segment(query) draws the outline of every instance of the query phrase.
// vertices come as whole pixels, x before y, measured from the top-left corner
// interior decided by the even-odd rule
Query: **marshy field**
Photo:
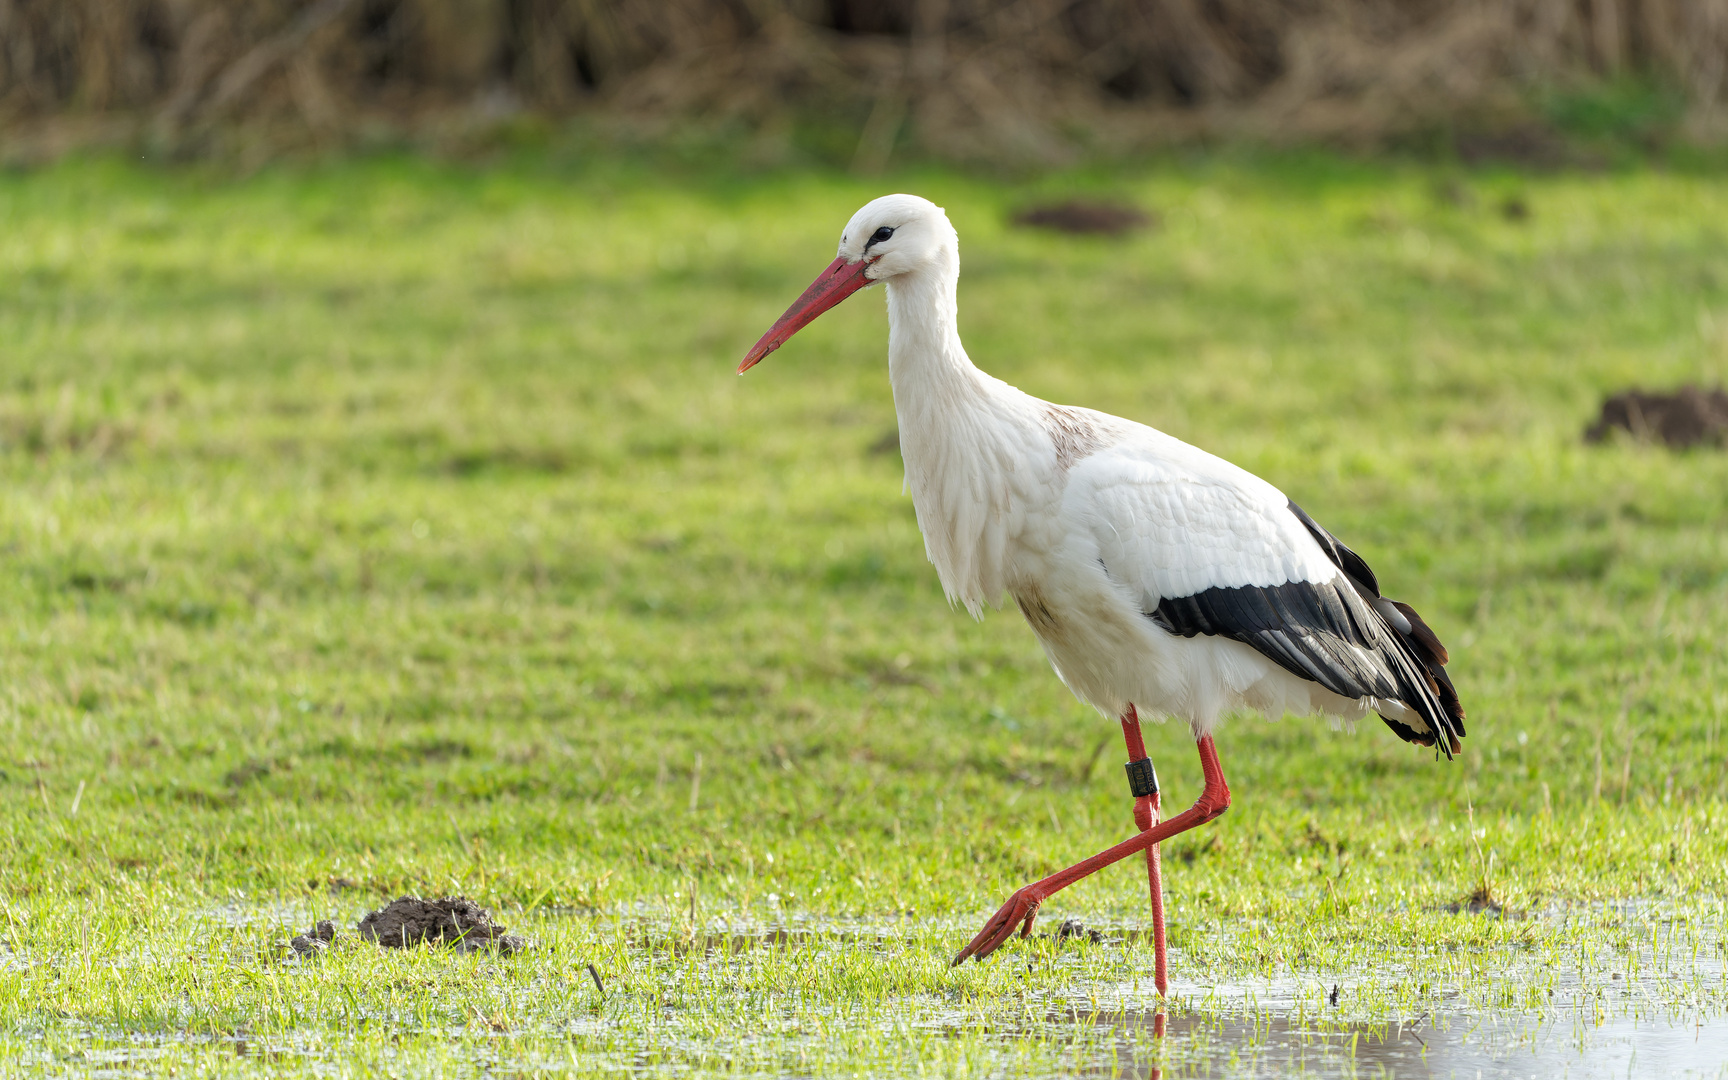
[[[1551,171],[1218,151],[1023,179],[911,168],[874,181],[820,170],[742,174],[535,155],[478,168],[391,156],[232,173],[94,157],[0,175],[0,1076],[1724,1076],[1728,1048],[1728,452],[1582,435],[1609,393],[1728,380],[1728,170],[1710,165]],[[1033,393],[1147,422],[1265,475],[1360,553],[1447,641],[1470,732],[1455,762],[1401,743],[1376,720],[1344,733],[1312,719],[1231,720],[1218,735],[1234,810],[1165,846],[1173,985],[1158,1038],[1143,872],[1118,865],[1053,899],[1033,937],[960,969],[947,962],[1012,889],[1130,834],[1117,725],[1074,702],[1012,607],[976,623],[944,602],[901,485],[879,292],[854,297],[741,379],[733,365],[821,266],[856,206],[894,189],[944,204],[962,239],[961,329],[979,366]],[[380,948],[352,931],[362,914],[402,895],[471,897],[531,945],[520,951]],[[1079,236],[1011,224],[1028,205],[1079,196],[1139,207],[1149,224],[1120,237]],[[1170,808],[1199,793],[1199,770],[1185,729],[1147,727]],[[288,941],[327,918],[336,940],[302,956]]]

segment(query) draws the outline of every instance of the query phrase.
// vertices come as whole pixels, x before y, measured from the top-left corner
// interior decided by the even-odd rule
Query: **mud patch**
[[[1060,943],[1070,940],[1083,940],[1095,944],[1104,944],[1105,936],[1099,930],[1088,927],[1079,920],[1070,918],[1063,921],[1053,935],[1056,941]]]
[[[463,952],[491,949],[508,954],[523,950],[530,944],[526,939],[506,933],[507,928],[493,922],[490,912],[465,897],[447,897],[429,900],[405,895],[383,908],[369,913],[357,925],[358,936],[384,947],[411,948],[423,943],[446,945]]]
[[[1601,442],[1620,430],[1640,442],[1658,442],[1674,448],[1728,445],[1728,393],[1719,387],[1709,390],[1687,384],[1668,394],[1633,389],[1611,396],[1603,403],[1599,418],[1584,431],[1586,442]]]
[[[303,956],[322,954],[334,940],[335,934],[334,924],[329,920],[319,922],[307,933],[295,936],[290,942],[290,946],[296,954]]]
[[[1157,222],[1154,216],[1141,209],[1127,205],[1079,200],[1070,200],[1063,202],[1030,206],[1015,213],[1010,220],[1017,225],[1048,229],[1072,234],[1118,236],[1133,230],[1155,226]]]

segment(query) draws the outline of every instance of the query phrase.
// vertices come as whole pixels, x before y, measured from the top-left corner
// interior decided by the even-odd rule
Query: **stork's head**
[[[748,353],[737,369],[741,375],[805,326],[855,292],[875,282],[942,268],[957,251],[957,237],[942,208],[918,196],[896,193],[873,200],[855,213],[842,232],[835,261],[827,267]]]

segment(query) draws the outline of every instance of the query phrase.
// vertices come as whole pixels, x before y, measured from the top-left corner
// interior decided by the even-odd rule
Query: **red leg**
[[[1153,916],[1153,932],[1155,956],[1155,985],[1160,997],[1166,997],[1168,989],[1168,972],[1164,910],[1164,900],[1161,885],[1161,858],[1159,844],[1154,844],[1146,849],[1150,897]],[[1151,814],[1149,827],[1160,823],[1161,795],[1155,794],[1148,797],[1150,804]]]
[[[1161,879],[1160,846],[1154,843],[1145,850],[1153,923],[1152,927],[1155,958],[1155,984],[1161,997],[1167,995],[1167,957]],[[1129,760],[1135,762],[1148,757],[1135,708],[1131,703],[1121,719]],[[1137,828],[1144,833],[1160,822],[1161,814],[1161,795],[1155,791],[1149,795],[1137,796],[1134,809],[1134,818]]]
[[[1065,887],[1103,868],[1216,818],[1230,807],[1230,795],[1219,764],[1213,739],[1208,735],[1197,743],[1206,784],[1201,796],[1191,808],[1085,860],[1018,890],[1009,899],[952,962],[957,965],[968,958],[987,956],[1002,944],[1018,925],[1026,932],[1041,903]]]

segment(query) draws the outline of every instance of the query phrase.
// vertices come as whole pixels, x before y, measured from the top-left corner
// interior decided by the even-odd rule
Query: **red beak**
[[[858,290],[872,283],[864,274],[875,259],[864,259],[850,264],[841,256],[828,266],[751,349],[740,364],[736,372],[742,374],[784,343],[799,330]]]

